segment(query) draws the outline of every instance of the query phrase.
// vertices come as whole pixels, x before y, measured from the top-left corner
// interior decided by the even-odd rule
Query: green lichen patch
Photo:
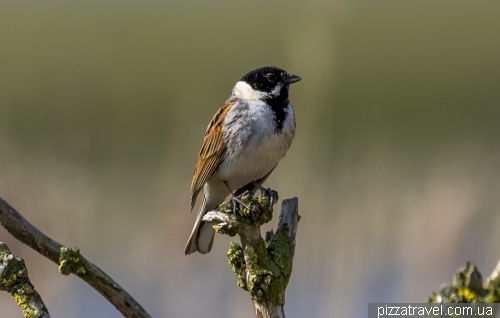
[[[11,254],[3,251],[0,254],[0,290],[6,291],[12,294],[17,286],[24,283],[27,278],[27,270],[24,263],[24,260],[15,257]]]
[[[283,273],[287,284],[291,274],[291,269],[292,265],[291,258],[292,258],[291,251],[291,242],[288,236],[289,226],[284,226],[277,230],[276,234],[272,235],[268,242],[266,246],[268,252],[272,257],[274,263],[280,268]]]
[[[279,279],[281,275],[278,266],[273,262],[271,257],[267,253],[265,242],[261,239],[254,243],[245,247],[245,251],[247,255],[247,263],[250,274],[248,281],[248,288],[252,298],[260,302],[270,299],[274,303],[279,303],[278,296],[280,289]]]
[[[60,251],[59,266],[59,272],[64,275],[68,275],[72,273],[78,276],[83,278],[87,272],[86,268],[87,264],[84,258],[80,255],[80,251],[77,247],[70,248],[62,247]]]
[[[490,280],[485,286],[485,287],[489,292],[485,298],[486,302],[491,303],[500,303],[500,275],[494,279]]]
[[[485,286],[483,284],[481,275],[474,263],[470,261],[454,275],[452,284],[443,284],[438,292],[434,292],[426,301],[430,303],[496,303],[500,302],[500,286],[499,282],[490,282]]]
[[[284,305],[285,291],[291,275],[291,244],[286,234],[288,230],[286,226],[275,233],[277,234],[269,234],[267,242],[261,239],[247,245],[244,250],[247,257],[245,264],[243,251],[240,245],[232,243],[228,253],[229,263],[238,280],[238,285],[245,290],[249,291],[252,298],[260,302],[269,300],[276,305]],[[247,282],[246,278],[248,270],[250,274]]]
[[[13,256],[8,248],[4,243],[0,243],[0,290],[10,293],[14,298],[21,309],[24,316],[30,318],[36,318],[41,316],[48,311],[40,297],[29,280],[28,273],[24,260]]]
[[[272,219],[273,207],[275,194],[267,190],[262,196],[245,195],[241,199],[249,208],[240,206],[234,211],[232,201],[222,203],[218,208],[219,212],[230,214],[230,217],[224,218],[224,222],[214,226],[215,230],[224,234],[231,233],[240,233],[244,250],[241,245],[232,243],[228,253],[228,260],[232,270],[236,274],[238,286],[250,293],[251,298],[259,302],[269,301],[277,306],[284,305],[285,291],[291,275],[292,265],[292,243],[288,235],[289,228],[285,225],[275,233],[271,231],[266,233],[266,240],[262,239],[254,230]]]
[[[249,209],[238,204],[235,215],[237,222],[258,227],[272,220],[273,209],[272,198],[268,193],[261,196],[254,196],[250,193],[240,198]],[[218,206],[217,210],[223,213],[232,214],[234,213],[234,208],[233,201],[231,200],[222,203]]]
[[[231,243],[230,248],[227,253],[229,264],[233,272],[237,278],[237,285],[244,290],[248,291],[246,280],[246,267],[244,257],[244,253],[242,248],[240,244],[235,243]]]

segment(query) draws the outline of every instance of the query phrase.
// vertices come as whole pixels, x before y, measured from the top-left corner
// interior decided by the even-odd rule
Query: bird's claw
[[[240,199],[241,195],[240,197],[236,196],[234,196],[232,197],[233,205],[233,215],[236,215],[237,205],[239,205],[249,210],[251,209]]]
[[[269,188],[263,188],[265,189],[261,190],[262,195],[270,196],[271,197],[271,201],[272,205],[274,205],[278,202],[279,198],[278,192]]]

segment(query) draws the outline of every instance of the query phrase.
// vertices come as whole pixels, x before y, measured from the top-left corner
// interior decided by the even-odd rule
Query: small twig
[[[23,315],[30,318],[50,318],[48,310],[45,306],[40,296],[31,283],[28,276],[28,272],[23,259],[14,257],[6,244],[0,241],[0,290],[8,292],[14,297],[22,311]]]
[[[80,255],[78,248],[68,248],[53,240],[41,232],[20,215],[17,211],[0,197],[0,224],[11,234],[21,242],[27,245],[42,255],[59,265],[60,272],[65,275],[72,273],[81,278],[102,295],[122,313],[126,317],[140,318],[151,317],[136,300],[131,297],[128,293],[105,273],[103,271]]]

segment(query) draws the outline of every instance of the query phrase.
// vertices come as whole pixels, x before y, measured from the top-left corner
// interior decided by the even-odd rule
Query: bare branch
[[[80,253],[78,248],[68,248],[53,240],[41,232],[20,215],[17,211],[0,197],[0,224],[17,239],[30,247],[42,255],[59,265],[60,272],[65,275],[72,273],[81,278],[107,299],[112,304],[126,317],[140,318],[151,317],[142,307],[138,302],[134,299],[120,286],[99,268],[84,258]]]

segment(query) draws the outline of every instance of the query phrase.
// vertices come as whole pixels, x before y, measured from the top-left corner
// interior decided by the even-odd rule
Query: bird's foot
[[[238,205],[247,209],[250,211],[250,209],[241,199],[241,197],[247,193],[245,192],[240,196],[232,195],[232,199],[231,199],[233,203],[233,215],[237,215],[236,214],[237,207]]]
[[[261,195],[265,195],[265,196],[269,195],[271,197],[272,205],[274,205],[278,202],[279,198],[278,192],[269,188],[265,188],[260,184],[258,182],[254,181],[253,184],[261,191]]]
[[[266,196],[268,195],[271,197],[272,205],[274,205],[278,202],[279,198],[278,192],[269,188],[261,190],[261,194]]]
[[[228,190],[231,196],[231,198],[233,205],[233,215],[236,215],[237,205],[239,205],[248,209],[249,210],[251,209],[240,199],[244,196],[243,195],[247,194],[247,190],[246,192],[239,196],[235,195],[233,191],[231,189],[226,181],[224,181],[224,184]]]

